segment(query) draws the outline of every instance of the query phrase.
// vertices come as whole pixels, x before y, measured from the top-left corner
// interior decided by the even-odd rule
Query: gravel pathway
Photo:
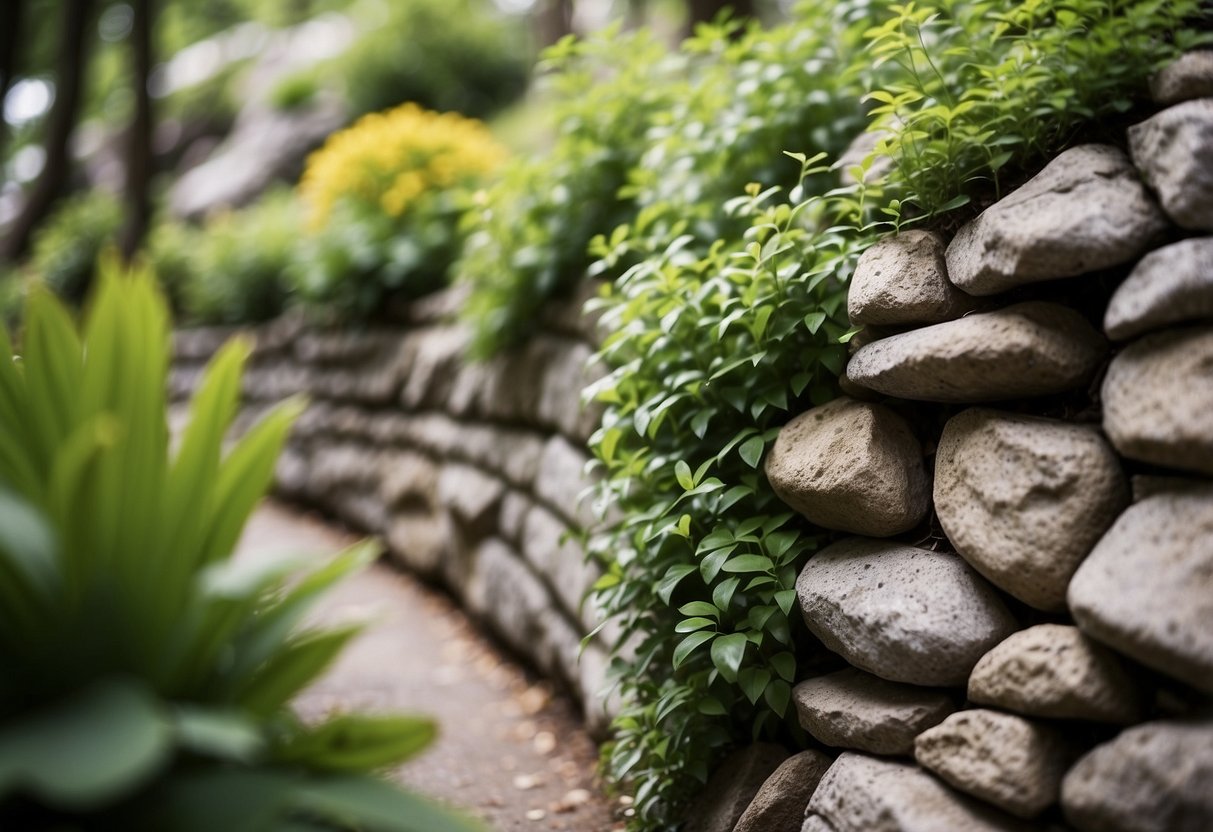
[[[621,806],[606,799],[595,779],[596,748],[580,724],[572,704],[501,655],[448,599],[385,565],[378,564],[339,586],[322,604],[317,617],[328,621],[365,620],[372,622],[328,673],[296,701],[297,708],[304,717],[351,709],[425,713],[440,722],[441,736],[423,755],[400,768],[396,779],[412,788],[484,819],[495,832],[554,830],[600,832],[622,829]],[[356,539],[327,524],[274,503],[266,503],[253,517],[240,544],[240,557],[292,553],[322,556],[333,553]]]

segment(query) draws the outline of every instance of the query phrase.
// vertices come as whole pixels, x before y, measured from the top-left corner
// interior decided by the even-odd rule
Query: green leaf
[[[719,610],[727,610],[740,582],[739,578],[733,577],[721,582],[713,590],[713,603]]]
[[[377,779],[366,777],[344,777],[312,781],[296,789],[290,802],[298,811],[327,818],[331,822],[379,832],[485,832],[482,826],[426,799],[416,796]]]
[[[176,706],[172,715],[172,721],[180,746],[194,753],[233,762],[254,763],[266,745],[261,726],[244,714],[236,711],[189,704]]]
[[[143,786],[167,763],[172,745],[172,732],[156,701],[142,686],[126,681],[102,681],[71,697],[10,721],[0,732],[0,798],[24,787],[48,805],[63,810],[92,810],[114,804]]]
[[[795,679],[796,661],[794,655],[789,652],[781,652],[774,655],[770,658],[770,664],[785,681],[791,682]]]
[[[307,728],[290,736],[288,740],[274,749],[273,757],[282,762],[302,764],[313,770],[361,772],[393,766],[415,756],[432,743],[437,734],[437,726],[432,720],[414,716],[368,716],[351,714],[335,716],[317,726]]]
[[[738,673],[738,681],[744,693],[751,704],[755,704],[761,697],[771,679],[771,673],[765,669],[757,668],[748,668]]]
[[[752,468],[756,468],[761,460],[765,446],[764,438],[760,435],[751,438],[747,440],[740,446],[739,451],[741,458]]]
[[[696,649],[706,642],[714,638],[716,634],[712,632],[705,632],[701,631],[689,635],[678,644],[673,653],[673,666],[676,670],[682,666]]]
[[[680,621],[675,627],[675,632],[681,634],[691,632],[702,629],[706,627],[715,626],[715,622],[711,619],[703,617],[692,617]]]
[[[724,678],[731,683],[736,681],[739,668],[744,657],[747,641],[745,635],[738,633],[718,636],[713,642],[711,648],[711,657],[714,665]]]
[[[786,615],[790,614],[792,608],[795,604],[797,599],[797,592],[793,589],[776,591],[774,598],[781,611]]]
[[[323,672],[345,646],[360,630],[360,626],[348,626],[339,629],[309,632],[297,637],[269,658],[253,676],[237,692],[236,701],[255,715],[268,715],[280,707]]]
[[[665,604],[669,604],[674,590],[683,578],[695,571],[695,566],[687,564],[680,564],[672,567],[663,576],[656,589],[657,594]]]
[[[683,605],[679,608],[679,612],[683,615],[688,616],[705,616],[714,619],[719,619],[719,611],[713,604],[702,601],[694,601]]]
[[[685,491],[689,491],[693,489],[695,485],[689,464],[684,461],[680,460],[675,464],[675,475],[678,483]]]
[[[766,572],[774,569],[774,564],[769,557],[749,554],[735,557],[726,561],[723,566],[723,571],[731,573],[743,573]]]
[[[825,313],[820,311],[807,314],[804,318],[804,324],[811,334],[816,334],[827,317]]]

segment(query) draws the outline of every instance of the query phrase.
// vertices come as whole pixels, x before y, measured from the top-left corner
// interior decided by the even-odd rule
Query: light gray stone
[[[968,696],[971,701],[1031,716],[1059,719],[1076,719],[1117,723],[1132,723],[1142,716],[1144,700],[1139,684],[1114,652],[1084,635],[1077,627],[1057,624],[1040,624],[1012,635],[983,656],[974,669],[968,682]]]
[[[1160,721],[1129,728],[1113,740],[1097,747],[1077,762],[1067,775],[1062,786],[1062,804],[1067,820],[1081,832],[1206,832],[1213,827],[1213,722]]]
[[[473,467],[449,462],[441,468],[438,485],[438,502],[455,516],[466,531],[473,537],[486,536],[494,531],[499,507],[506,490],[505,485],[500,480]]]
[[[992,587],[958,556],[899,544],[850,537],[828,547],[809,560],[796,582],[798,600],[808,628],[830,649],[860,668],[889,680],[929,686],[962,686],[979,658],[1016,629],[1016,623]]]
[[[789,756],[782,747],[769,743],[754,743],[730,754],[712,775],[705,790],[690,806],[683,828],[700,832],[731,832],[766,780]]]
[[[808,750],[788,757],[764,783],[734,828],[732,832],[800,832],[806,807],[819,782],[834,761],[818,751]]]
[[[542,615],[550,607],[550,598],[543,584],[508,545],[495,538],[487,538],[473,550],[470,569],[462,584],[462,597],[469,610],[495,630],[510,647],[537,660],[540,647],[550,641]]]
[[[938,323],[959,317],[975,307],[975,300],[954,287],[948,278],[944,255],[946,244],[937,233],[919,230],[909,230],[896,235],[883,238],[865,251],[858,261],[848,289],[848,312],[851,323],[858,325],[890,325]]]
[[[833,832],[1026,832],[1035,827],[950,789],[939,780],[911,764],[885,760],[848,752],[839,756],[819,784],[808,806],[808,819],[819,818],[820,822],[805,827],[811,830]]]
[[[439,407],[446,401],[459,368],[463,363],[469,338],[466,330],[456,327],[442,327],[424,330],[409,337],[411,354],[410,369],[401,390],[400,401],[406,410],[416,410]]]
[[[1116,454],[1095,428],[974,407],[957,415],[947,422],[936,452],[934,498],[940,523],[958,553],[995,585],[1035,608],[1056,611],[1064,610],[1067,584],[1080,563],[1129,501],[1129,488]]]
[[[1190,328],[1157,333],[1145,337],[1128,346],[1112,360],[1102,387],[1104,429],[1117,450],[1126,457],[1165,466],[1213,474],[1213,328]]]
[[[550,438],[544,446],[535,480],[535,494],[560,512],[567,522],[585,528],[591,527],[595,520],[589,501],[582,497],[593,484],[593,480],[586,472],[586,465],[589,460],[588,454],[562,436],[557,435]]]
[[[959,230],[947,249],[948,276],[955,285],[971,295],[992,295],[1026,284],[1075,276],[1129,262],[1148,249],[1165,229],[1166,220],[1143,186],[1129,159],[1117,148],[1105,145],[1079,145],[1060,154],[1032,179]]]
[[[559,430],[567,436],[576,437],[582,413],[581,394],[583,389],[601,375],[601,368],[591,369],[590,361],[593,351],[582,342],[569,341],[564,344],[564,348],[553,355],[543,376],[536,411],[537,420],[545,426]]]
[[[1148,666],[1179,679],[1207,693],[1213,693],[1213,559],[1213,485],[1194,485],[1191,489],[1148,497],[1128,508],[1093,550],[1071,581],[1068,601],[1077,624],[1089,635]]]
[[[1213,97],[1213,50],[1193,50],[1182,55],[1159,71],[1150,81],[1150,89],[1153,100],[1160,105],[1169,105],[1198,98]]]
[[[439,473],[438,467],[434,461],[425,455],[413,451],[403,450],[385,455],[380,464],[380,474],[379,491],[386,505],[393,509],[404,506],[433,506],[436,502]]]
[[[982,313],[884,338],[862,347],[847,365],[847,377],[855,383],[890,396],[927,401],[972,403],[1035,396],[1072,390],[1088,382],[1106,351],[1106,342],[1076,311],[1053,303],[1023,302],[994,312]]]
[[[1213,231],[1213,98],[1203,98],[1177,104],[1130,128],[1128,134],[1132,157],[1146,182],[1157,194],[1162,207],[1174,222],[1187,229]]]
[[[882,537],[906,531],[921,522],[929,507],[929,486],[923,467],[921,446],[905,420],[888,408],[843,397],[799,415],[782,428],[764,463],[766,474],[772,486],[783,501],[817,525],[858,534]]]
[[[915,760],[958,789],[1025,819],[1033,819],[1058,800],[1061,782],[1071,758],[1060,730],[1013,715],[985,709],[973,709],[952,714],[939,725],[920,734],[915,742]]]
[[[422,511],[395,511],[389,518],[386,537],[390,556],[407,569],[427,577],[437,576],[441,565],[449,550],[450,531],[448,518]]]
[[[916,735],[940,722],[958,708],[954,697],[948,692],[888,681],[856,669],[850,668],[801,682],[793,689],[793,699],[801,726],[819,741],[827,745],[883,755],[912,755]]]
[[[592,605],[582,603],[588,592],[601,573],[597,566],[588,561],[578,541],[572,537],[570,529],[554,515],[542,507],[536,505],[525,515],[521,537],[523,554],[539,573],[545,576],[555,590],[556,597],[570,616],[580,620],[588,633],[597,623]]]
[[[1142,259],[1112,297],[1104,318],[1105,333],[1114,340],[1123,340],[1177,323],[1213,318],[1213,236],[1184,240],[1151,252]]]

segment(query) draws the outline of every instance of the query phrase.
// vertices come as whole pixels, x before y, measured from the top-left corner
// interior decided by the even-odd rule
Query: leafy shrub
[[[286,306],[291,285],[289,273],[295,260],[302,221],[297,203],[290,191],[283,189],[266,195],[251,206],[213,216],[200,230],[178,226],[156,231],[149,243],[150,255],[166,275],[168,285],[173,286],[186,319],[198,323],[241,323],[267,320],[280,314]]]
[[[389,3],[364,4],[361,24],[366,32],[343,54],[318,68],[320,75],[339,79],[342,96],[354,116],[379,111],[410,101],[428,109],[457,111],[470,116],[486,116],[517,98],[526,88],[530,62],[521,18],[505,18],[486,0],[395,0]]]
[[[537,158],[513,163],[468,216],[469,235],[459,270],[473,290],[464,312],[475,333],[474,351],[483,356],[514,344],[526,335],[542,302],[575,284],[590,262],[586,248],[593,234],[625,221],[631,214],[631,202],[618,196],[644,150],[644,136],[658,114],[668,111],[681,93],[682,58],[668,55],[658,39],[645,30],[619,36],[611,35],[580,42],[568,38],[545,52],[545,67],[555,100],[551,115],[558,135],[554,148]]]
[[[79,304],[89,289],[98,257],[104,247],[114,244],[124,221],[123,207],[117,197],[103,190],[92,190],[65,198],[57,209],[35,232],[32,242],[30,266],[36,277],[69,303]]]
[[[300,258],[298,285],[302,298],[357,318],[373,314],[391,299],[416,297],[443,286],[460,247],[459,220],[471,193],[502,162],[505,152],[480,122],[451,113],[437,114],[408,103],[387,112],[365,116],[351,127],[330,137],[324,146],[309,158],[299,189],[314,234]]]
[[[277,110],[286,112],[300,109],[309,105],[316,97],[320,90],[320,82],[315,73],[300,73],[282,78],[270,91],[269,97],[270,105]]]
[[[0,586],[0,825],[7,829],[112,829],[237,830],[348,829],[412,832],[472,829],[469,825],[364,773],[410,757],[434,735],[431,723],[415,718],[341,715],[307,726],[291,712],[287,702],[321,672],[357,631],[352,627],[296,629],[317,594],[373,556],[374,549],[360,545],[287,585],[288,562],[231,562],[230,553],[252,508],[270,483],[274,461],[301,403],[279,405],[224,455],[222,441],[238,405],[240,372],[250,347],[234,341],[215,357],[192,404],[190,423],[170,458],[164,384],[169,354],[168,313],[148,274],[123,277],[112,264],[104,267],[87,323],[79,334],[62,306],[44,291],[29,299],[20,362],[6,333],[0,335]]]
[[[597,302],[608,334],[599,357],[613,372],[586,393],[607,405],[601,427],[590,442],[605,477],[596,501],[622,510],[623,520],[592,539],[589,552],[608,565],[596,598],[630,636],[629,651],[614,660],[624,704],[604,760],[609,778],[635,791],[636,829],[669,829],[724,747],[756,737],[797,734],[788,706],[804,629],[795,607],[794,577],[826,535],[785,510],[760,471],[764,452],[788,416],[830,399],[844,362],[846,286],[859,254],[884,232],[961,206],[974,194],[993,187],[999,168],[1022,168],[1042,153],[1058,150],[1086,119],[1124,110],[1157,64],[1206,37],[1180,24],[1200,8],[1197,2],[1162,4],[1150,0],[992,3],[946,2],[932,8],[856,3],[801,5],[804,22],[838,45],[835,63],[796,82],[823,118],[846,112],[856,85],[874,90],[873,131],[889,134],[850,174],[859,183],[844,185],[821,161],[838,154],[840,136],[807,112],[799,136],[765,137],[755,125],[754,140],[828,152],[802,162],[791,191],[752,185],[734,199],[717,199],[712,185],[743,171],[745,137],[724,114],[726,129],[698,150],[697,138],[713,126],[680,123],[698,110],[688,98],[669,125],[655,125],[648,135],[659,140],[631,176],[638,208],[632,221],[595,240],[593,271],[616,278]],[[892,155],[893,171],[884,178],[872,172],[880,154]],[[699,185],[694,165],[713,172]]]

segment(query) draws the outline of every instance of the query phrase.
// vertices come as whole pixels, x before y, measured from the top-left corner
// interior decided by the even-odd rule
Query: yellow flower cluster
[[[323,147],[309,157],[299,188],[309,212],[309,223],[315,228],[323,225],[339,201],[349,199],[376,206],[392,217],[402,216],[424,193],[456,186],[476,186],[505,159],[506,150],[495,140],[482,122],[453,113],[437,113],[409,103],[387,111],[367,115],[346,129],[331,135]]]

